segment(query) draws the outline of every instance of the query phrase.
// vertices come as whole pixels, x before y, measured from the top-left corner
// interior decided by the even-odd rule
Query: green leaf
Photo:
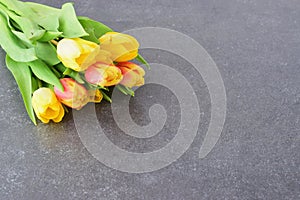
[[[10,10],[19,15],[20,16],[25,16],[29,18],[30,19],[35,19],[36,17],[32,9],[23,2],[16,0],[1,0],[1,3],[5,6]]]
[[[0,42],[1,47],[3,48],[12,59],[18,62],[29,62],[37,59],[34,48],[25,48],[25,46],[22,42],[22,41],[17,38],[11,31],[7,25],[7,23],[6,18],[2,15],[0,15]]]
[[[58,31],[59,25],[59,20],[58,16],[53,14],[50,14],[46,16],[41,18],[40,19],[37,23],[45,29],[49,31]]]
[[[82,38],[93,42],[99,43],[98,38],[99,38],[103,35],[108,32],[112,32],[113,30],[107,26],[103,24],[102,23],[91,19],[87,17],[83,17],[81,16],[77,18],[86,31],[87,32],[89,33],[89,36],[86,36]]]
[[[90,36],[85,36],[81,38],[95,43],[100,44],[99,40],[98,39],[95,35],[94,30],[94,28],[89,27],[85,27],[83,26],[85,30],[89,35]]]
[[[23,32],[19,32],[19,31],[12,30],[12,33],[16,36],[21,40],[22,40],[26,47],[31,47],[29,48],[33,47],[33,44],[32,43],[26,36]]]
[[[38,89],[39,88],[39,84],[37,79],[36,78],[32,76],[31,79],[32,77],[32,92]]]
[[[2,10],[5,8],[6,13],[13,21],[15,25],[17,25],[18,29],[22,30],[28,39],[35,41],[36,40],[42,37],[46,30],[42,30],[35,21],[36,20],[41,20],[33,11],[30,7],[27,6],[24,2],[12,0],[7,1],[5,0],[0,1],[2,2],[1,6]],[[8,19],[8,23],[9,25],[9,21]],[[4,4],[5,6],[2,5]]]
[[[116,85],[116,88],[121,92],[126,95],[128,95],[127,91],[123,89],[120,85]]]
[[[58,64],[54,66],[59,72],[64,73],[66,69],[66,67],[61,63]]]
[[[44,28],[49,31],[57,32],[59,27],[59,17],[61,13],[61,10],[59,9],[44,5],[36,3],[30,2],[25,2],[25,4],[29,6],[35,13],[38,17],[37,19],[31,19],[33,20],[38,24]]]
[[[118,84],[120,85],[116,85],[116,88],[123,93],[123,94],[128,95],[134,96],[134,91],[131,89],[125,86]]]
[[[13,12],[9,11],[11,12],[8,12],[9,17],[15,22],[17,23],[20,28],[24,33],[28,39],[32,40],[36,40],[42,37],[45,32],[46,31],[41,29],[37,26],[39,25],[35,23],[31,20],[27,18],[23,17],[21,17],[17,15]]]
[[[139,54],[138,55],[135,59],[145,65],[146,65],[146,66],[150,71],[151,68],[148,62]]]
[[[76,38],[86,36],[88,36],[88,32],[87,34],[79,22],[76,15],[73,5],[71,3],[67,3],[62,6],[61,14],[59,18],[59,22],[60,26],[59,27],[59,31],[63,32],[63,36],[67,38]]]
[[[104,92],[101,90],[100,91],[102,94],[104,99],[109,102],[112,103],[112,101],[110,97]]]
[[[47,42],[57,38],[62,35],[62,32],[56,32],[48,31],[39,39],[38,40],[38,41],[43,42]]]
[[[10,23],[10,19],[8,13],[7,15],[8,9],[0,3],[0,13],[4,16],[6,17],[7,24],[10,29],[12,29],[13,28],[11,24]]]
[[[31,99],[33,91],[32,88],[32,78],[30,70],[27,64],[14,61],[7,54],[6,59],[6,64],[8,69],[10,70],[14,77],[17,83],[23,99],[25,107],[30,118],[35,125],[37,124],[32,105],[32,101]]]
[[[134,96],[135,94],[135,93],[131,88],[124,86],[123,86],[126,91],[129,95]]]
[[[35,76],[41,80],[45,82],[55,86],[59,88],[59,89],[63,91],[64,90],[62,85],[58,78],[56,76],[51,70],[43,61],[39,60],[34,60],[36,61],[29,62],[28,64],[30,67]]]
[[[94,86],[98,89],[105,90],[105,91],[109,91],[110,90],[106,87],[103,87],[98,85]]]
[[[55,70],[57,69],[53,66],[51,67],[50,68],[56,76],[56,77],[60,79],[61,78],[63,78],[63,73],[62,75],[59,71]]]
[[[38,14],[36,15],[43,16],[48,16],[52,14],[59,15],[61,12],[61,10],[57,8],[52,7],[45,5],[37,3],[31,2],[23,2],[28,6],[36,13]]]
[[[77,73],[79,72],[73,70],[69,68],[66,68],[64,72],[63,73],[64,75],[68,75],[69,76],[79,83],[82,84],[84,84],[85,83],[83,79],[81,78],[80,73]]]
[[[56,49],[50,42],[37,42],[35,48],[37,57],[41,59],[47,63],[48,65],[52,66],[57,64],[61,62],[60,61],[57,56]]]

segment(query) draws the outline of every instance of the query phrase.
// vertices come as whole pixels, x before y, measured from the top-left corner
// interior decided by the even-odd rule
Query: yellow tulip
[[[43,123],[48,123],[51,119],[55,122],[60,122],[62,119],[64,115],[64,109],[61,104],[57,99],[54,93],[51,89],[47,88],[40,88],[34,92],[32,98],[32,105],[35,112],[37,116]]]
[[[110,52],[103,50],[100,49],[99,53],[96,55],[95,59],[95,63],[98,62],[108,64],[113,64],[113,59],[112,61],[111,56],[112,54]]]
[[[99,38],[100,44],[100,49],[107,51],[111,53],[111,59],[114,61],[119,62],[123,62],[131,60],[135,58],[138,54],[139,43],[138,42],[135,38],[129,35],[121,33],[115,32],[108,32]]]
[[[89,67],[86,71],[85,73],[85,77],[88,82],[92,84],[98,85],[104,87],[112,86],[118,84],[122,79],[122,75],[121,70],[117,67],[113,65],[109,65],[104,63],[97,62]]]
[[[99,91],[101,90],[89,90],[88,92],[89,98],[89,102],[100,103],[102,101],[103,97],[103,94]]]
[[[65,39],[60,40],[57,45],[57,53],[58,57],[66,67],[70,68],[76,71],[82,71],[86,70],[89,66],[95,62],[95,57],[98,55],[100,47],[95,43],[79,38],[69,39],[65,38]]]

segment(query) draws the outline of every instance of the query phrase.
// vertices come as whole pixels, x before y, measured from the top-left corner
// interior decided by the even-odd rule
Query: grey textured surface
[[[158,171],[142,174],[129,174],[110,169],[92,157],[82,144],[75,129],[71,112],[66,116],[62,123],[33,126],[28,117],[22,104],[21,97],[12,76],[5,67],[4,52],[0,51],[1,62],[0,85],[0,126],[0,199],[177,199],[300,199],[300,140],[300,5],[298,0],[202,0],[175,1],[171,0],[157,1],[153,0],[141,1],[126,0],[120,1],[74,0],[78,15],[85,15],[104,22],[120,32],[136,27],[153,26],[169,28],[185,33],[200,43],[210,54],[217,64],[224,80],[227,94],[227,117],[221,137],[212,152],[203,160],[198,160],[198,151],[208,124],[210,105],[207,89],[201,77],[194,73],[193,68],[183,60],[169,53],[151,50],[143,50],[145,57],[152,62],[158,62],[174,67],[189,79],[197,94],[203,114],[197,138],[187,152],[179,159],[169,166]],[[116,144],[124,149],[141,152],[159,148],[167,143],[172,138],[178,122],[178,102],[167,89],[154,85],[141,88],[131,105],[132,116],[139,124],[147,124],[148,117],[145,113],[151,104],[158,102],[165,106],[170,117],[164,130],[158,135],[145,141],[128,138],[116,128],[112,119],[109,104],[103,103],[96,107],[100,121],[107,131],[107,136]],[[36,1],[58,7],[63,1],[47,0]]]

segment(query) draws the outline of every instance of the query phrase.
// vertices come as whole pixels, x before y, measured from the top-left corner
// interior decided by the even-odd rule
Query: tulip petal
[[[109,32],[99,38],[100,44],[100,48],[111,53],[111,58],[113,61],[120,62],[128,61],[134,59],[138,54],[139,43],[138,42],[135,38],[129,35],[121,33],[113,32]]]
[[[61,121],[64,115],[64,109],[62,105],[60,103],[60,108],[59,115],[55,118],[53,119],[54,123],[55,121],[56,123]]]
[[[57,54],[62,58],[78,58],[80,55],[81,54],[80,47],[74,40],[70,39],[63,39],[58,43],[57,48]]]
[[[134,86],[139,86],[144,85],[144,80],[143,76],[145,75],[145,72],[143,68],[136,64],[131,62],[121,62],[117,64],[117,67],[119,67],[123,75],[123,78],[121,82],[120,82],[121,84],[130,88]]]
[[[57,119],[63,117],[64,113],[61,113],[61,108],[63,109],[61,104],[57,99],[54,93],[51,89],[47,88],[40,88],[34,92],[32,98],[32,104],[35,112],[37,116],[43,123],[47,123],[51,120]]]
[[[103,97],[102,93],[98,90],[89,90],[88,92],[89,96],[89,100],[90,102],[99,103],[102,101]]]
[[[49,123],[50,120],[41,116],[42,115],[37,115],[38,118],[44,123]]]

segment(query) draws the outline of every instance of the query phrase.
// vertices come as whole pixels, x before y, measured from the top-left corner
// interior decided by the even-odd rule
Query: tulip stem
[[[135,59],[145,65],[146,65],[146,66],[148,69],[149,71],[151,68],[148,62],[139,54],[138,55]]]
[[[60,72],[63,73],[66,69],[66,67],[61,63],[60,63],[54,67]]]
[[[104,92],[101,90],[100,91],[102,94],[104,99],[111,103],[112,103],[112,101],[110,97]]]
[[[51,40],[51,43],[55,45],[56,47],[58,44],[59,43],[55,40]]]
[[[116,85],[116,88],[123,93],[123,94],[128,95],[134,96],[134,91],[131,89],[125,86],[120,85]]]
[[[37,79],[38,87],[38,88],[42,88],[42,86],[43,88],[42,83],[40,79]]]
[[[70,113],[69,112],[68,108],[64,105],[62,104],[63,107],[66,113]]]
[[[55,75],[59,78],[61,78],[61,76],[60,72],[59,72],[53,67],[51,68]]]

